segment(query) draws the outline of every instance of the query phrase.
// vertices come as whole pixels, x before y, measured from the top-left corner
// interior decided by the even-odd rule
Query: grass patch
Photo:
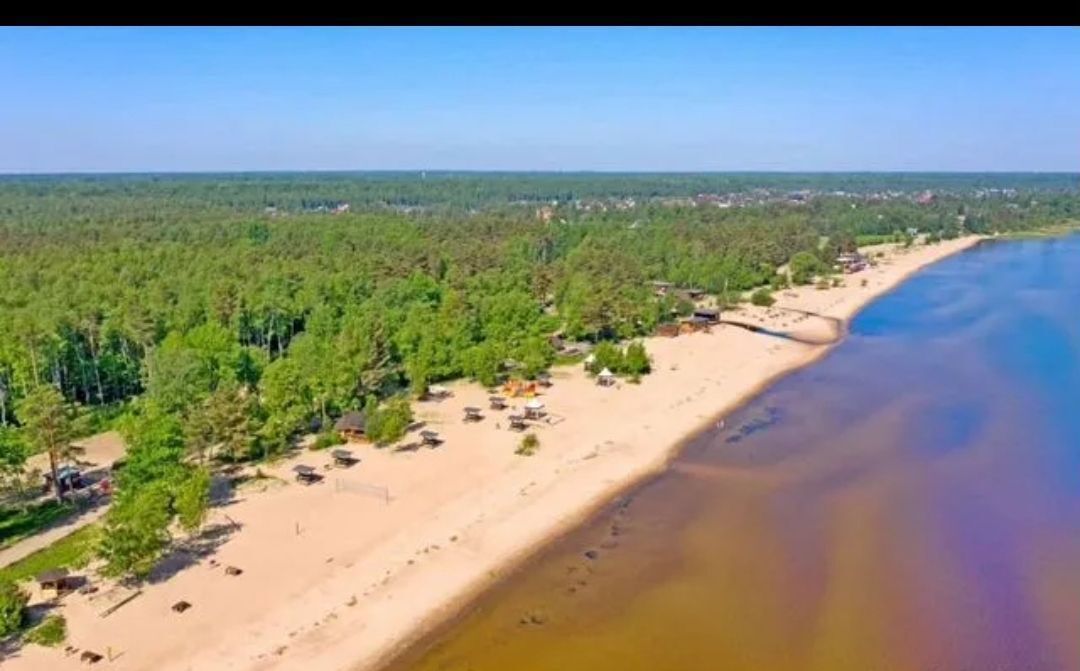
[[[100,536],[100,525],[91,524],[20,560],[0,570],[0,582],[7,580],[20,582],[47,570],[57,568],[80,568],[86,566],[92,558]]]
[[[554,359],[554,365],[559,366],[575,365],[584,361],[586,355],[581,353],[575,354],[557,354]]]
[[[535,434],[529,432],[523,439],[521,443],[515,451],[515,454],[525,456],[532,456],[539,448],[540,444],[539,440]]]
[[[50,615],[44,619],[41,623],[27,632],[25,639],[26,642],[48,647],[57,647],[66,640],[67,631],[65,618],[61,615]]]
[[[6,548],[19,541],[35,534],[55,523],[72,515],[76,509],[74,505],[68,502],[60,503],[53,499],[21,509],[14,507],[0,510],[0,549]]]

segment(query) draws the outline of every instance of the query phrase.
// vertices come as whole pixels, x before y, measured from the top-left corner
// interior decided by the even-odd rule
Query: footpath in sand
[[[372,668],[449,615],[549,538],[565,530],[630,485],[662,468],[683,441],[749,398],[775,378],[822,356],[857,310],[919,268],[977,243],[973,237],[905,250],[888,250],[878,266],[844,278],[845,286],[824,291],[809,287],[776,293],[777,305],[725,313],[725,320],[766,329],[763,333],[733,325],[714,327],[711,333],[647,339],[654,371],[639,384],[599,387],[577,366],[554,370],[553,385],[541,397],[551,420],[531,423],[541,447],[531,458],[513,454],[523,435],[508,429],[508,411],[488,411],[487,391],[472,383],[452,384],[453,397],[416,404],[416,415],[446,440],[440,447],[398,450],[348,446],[361,461],[350,468],[329,468],[329,452],[306,452],[266,470],[281,479],[262,489],[241,488],[229,504],[212,509],[204,555],[170,562],[136,598],[103,619],[86,595],[67,595],[59,609],[68,619],[69,645],[113,656],[94,665],[103,669],[178,671],[301,669],[305,671]],[[81,669],[79,655],[27,645],[2,663],[6,671]],[[302,462],[326,477],[318,484],[303,486],[293,482],[291,467]],[[463,423],[465,406],[484,408],[482,422]],[[183,614],[170,609],[180,599],[192,604]],[[241,575],[227,575],[227,565],[242,569]],[[785,332],[790,338],[774,337],[768,331]],[[509,400],[520,411],[523,400]]]

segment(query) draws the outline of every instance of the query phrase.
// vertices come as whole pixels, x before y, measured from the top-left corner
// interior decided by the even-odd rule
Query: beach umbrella
[[[543,408],[544,404],[538,400],[535,399],[528,401],[525,405],[526,408],[532,410],[538,410]]]

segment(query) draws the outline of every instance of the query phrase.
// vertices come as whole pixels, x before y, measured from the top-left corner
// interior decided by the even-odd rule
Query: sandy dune
[[[329,670],[371,667],[445,617],[550,536],[564,530],[630,484],[662,468],[682,441],[735,407],[778,376],[823,355],[846,321],[861,307],[920,267],[975,244],[974,237],[908,250],[892,250],[879,266],[845,278],[845,287],[826,290],[803,288],[779,294],[774,308],[747,308],[724,316],[745,325],[788,332],[794,340],[725,324],[712,332],[646,342],[655,370],[641,384],[599,388],[577,366],[554,371],[554,384],[543,396],[551,421],[533,423],[542,447],[534,457],[513,454],[522,435],[508,430],[507,412],[487,411],[479,424],[462,422],[464,406],[488,407],[486,391],[471,383],[452,384],[453,398],[416,404],[417,416],[446,439],[442,447],[397,450],[351,445],[361,462],[349,468],[328,468],[329,454],[307,452],[267,470],[283,480],[264,490],[241,489],[233,503],[214,509],[209,524],[218,530],[201,559],[176,562],[168,579],[149,585],[140,596],[104,619],[84,595],[66,596],[62,609],[69,622],[69,644],[115,657],[97,668],[143,670],[282,669]],[[76,656],[30,646],[3,663],[10,671],[83,668]],[[325,479],[306,487],[292,482],[290,469],[299,462],[316,466]],[[181,598],[193,604],[185,613],[175,614],[169,607]],[[243,569],[238,577],[225,574],[229,565]]]

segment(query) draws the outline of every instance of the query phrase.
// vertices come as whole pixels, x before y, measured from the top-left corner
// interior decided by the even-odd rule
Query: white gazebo
[[[541,417],[545,406],[543,403],[536,399],[532,399],[525,404],[525,417],[529,419],[537,419]]]
[[[597,375],[597,382],[602,386],[609,386],[615,383],[615,375],[606,367]]]

